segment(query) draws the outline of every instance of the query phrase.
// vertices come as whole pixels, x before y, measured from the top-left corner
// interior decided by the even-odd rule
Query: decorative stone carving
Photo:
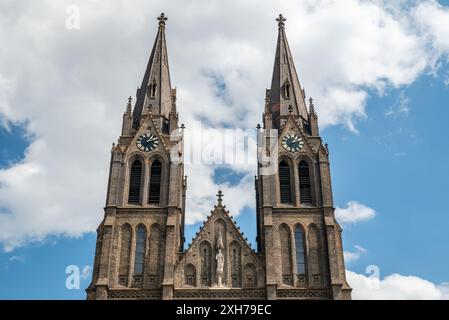
[[[331,299],[332,297],[332,292],[328,290],[310,290],[286,289],[284,290],[278,290],[277,293],[277,297],[280,298],[320,298]]]
[[[228,290],[176,290],[174,293],[174,298],[177,299],[266,299],[266,294],[265,290],[254,290],[230,289]]]

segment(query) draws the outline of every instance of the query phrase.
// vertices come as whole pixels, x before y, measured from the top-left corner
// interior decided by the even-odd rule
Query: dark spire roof
[[[285,22],[286,20],[281,13],[277,19],[279,31],[273,73],[269,102],[269,106],[275,126],[279,128],[280,117],[285,117],[289,115],[289,107],[292,106],[294,116],[300,116],[306,119],[308,115],[305,103],[305,99],[303,90],[300,84],[286,36],[285,31]]]
[[[137,93],[137,99],[133,114],[133,120],[134,126],[138,125],[142,114],[145,114],[151,104],[151,112],[155,115],[160,115],[168,118],[170,112],[173,104],[167,50],[165,32],[165,27],[167,19],[163,12],[158,18],[159,23],[159,28],[150,57],[142,83]]]

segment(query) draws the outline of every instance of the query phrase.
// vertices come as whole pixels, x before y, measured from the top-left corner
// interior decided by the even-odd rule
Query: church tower
[[[280,15],[278,19],[279,32],[271,88],[266,93],[263,127],[258,126],[258,140],[259,164],[255,183],[256,195],[257,250],[253,248],[226,207],[223,193],[218,191],[216,204],[188,246],[184,248],[185,201],[187,184],[183,164],[183,125],[179,126],[176,99],[176,90],[171,88],[165,31],[167,18],[162,13],[158,18],[158,31],[141,86],[137,91],[135,105],[130,97],[123,115],[122,133],[112,148],[104,218],[97,230],[97,239],[92,282],[86,291],[88,299],[301,299],[351,299],[351,289],[346,282],[340,226],[335,219],[332,195],[328,146],[323,143],[318,130],[318,118],[311,98],[307,109],[304,91],[299,81],[285,34],[285,19]]]
[[[122,132],[117,143],[112,146],[106,205],[104,218],[97,230],[97,239],[93,278],[92,282],[87,291],[89,299],[128,298],[171,298],[173,291],[175,261],[179,253],[183,250],[186,182],[182,160],[182,130],[178,125],[178,116],[176,102],[176,90],[171,88],[165,31],[167,18],[163,14],[158,18],[159,24],[158,31],[141,86],[137,91],[137,98],[133,109],[130,97],[123,118]]]
[[[268,299],[307,297],[323,298],[328,294],[331,299],[351,299],[351,290],[346,282],[341,235],[341,228],[335,219],[331,183],[329,151],[319,135],[317,116],[312,99],[306,109],[305,92],[299,81],[285,33],[285,19],[281,14],[278,19],[278,36],[271,87],[266,93],[265,108],[263,116],[263,131],[259,133],[259,150],[264,153],[268,150],[265,161],[259,157],[260,161],[256,183],[258,250],[264,254],[266,269],[266,287]]]

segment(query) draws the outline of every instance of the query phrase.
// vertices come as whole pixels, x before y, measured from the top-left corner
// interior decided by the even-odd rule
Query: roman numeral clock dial
[[[291,134],[284,136],[281,141],[281,144],[284,149],[290,152],[297,152],[301,150],[304,146],[304,142],[302,138],[296,134]]]
[[[155,150],[159,143],[159,141],[156,135],[150,133],[146,133],[139,136],[136,143],[138,148],[142,151],[147,152],[149,152]]]

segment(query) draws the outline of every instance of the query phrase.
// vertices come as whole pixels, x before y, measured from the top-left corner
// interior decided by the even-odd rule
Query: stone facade
[[[179,126],[175,90],[171,88],[165,32],[166,17],[162,14],[159,18],[159,29],[142,84],[138,91],[134,108],[130,97],[123,119],[122,133],[111,151],[110,172],[104,218],[97,230],[97,241],[92,282],[87,290],[87,299],[351,299],[351,290],[346,281],[341,234],[341,229],[334,216],[328,148],[319,136],[317,116],[312,102],[306,107],[304,91],[299,82],[285,34],[285,20],[281,14],[278,19],[279,33],[271,89],[267,91],[263,124],[259,131],[263,141],[270,141],[269,136],[272,129],[278,130],[278,138],[263,148],[271,149],[271,144],[279,144],[278,155],[271,160],[279,170],[271,174],[263,174],[264,164],[260,164],[255,182],[257,215],[257,250],[251,247],[223,203],[223,194],[219,191],[217,204],[189,247],[184,249],[184,226],[187,179],[184,175],[182,139],[184,128]]]

